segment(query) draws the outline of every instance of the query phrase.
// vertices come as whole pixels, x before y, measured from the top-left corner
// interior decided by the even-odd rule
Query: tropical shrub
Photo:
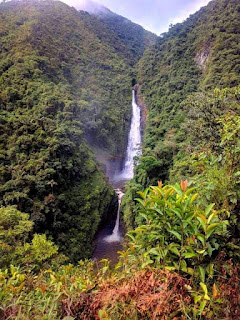
[[[228,221],[222,217],[219,211],[214,210],[214,204],[211,204],[203,210],[195,203],[198,194],[194,193],[194,188],[187,189],[187,179],[179,184],[162,187],[162,182],[156,187],[149,187],[143,192],[139,192],[142,199],[137,199],[141,206],[139,207],[137,220],[138,226],[135,230],[129,232],[128,235],[130,239],[128,252],[133,251],[133,257],[130,253],[129,259],[132,258],[140,263],[142,268],[152,264],[172,270],[183,271],[193,275],[194,271],[197,267],[207,263],[219,248],[221,242],[227,234],[227,227]]]
[[[1,207],[0,210],[0,267],[3,268],[7,268],[12,264],[24,267],[29,271],[38,271],[42,268],[56,265],[57,263],[65,261],[66,257],[58,255],[58,248],[53,242],[47,239],[46,235],[34,234],[32,240],[30,239],[30,235],[33,230],[33,222],[29,220],[29,215],[21,212],[12,207]]]

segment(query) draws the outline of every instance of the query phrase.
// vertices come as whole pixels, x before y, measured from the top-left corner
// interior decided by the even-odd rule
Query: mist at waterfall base
[[[121,205],[121,201],[124,194],[121,188],[123,188],[126,182],[133,178],[134,170],[135,158],[141,154],[141,115],[140,108],[137,104],[136,99],[135,92],[133,89],[132,94],[132,113],[130,129],[128,137],[127,151],[122,171],[115,173],[114,177],[110,180],[113,186],[118,197],[118,208],[116,221],[113,229],[107,226],[100,231],[97,239],[95,251],[93,257],[97,260],[107,258],[113,262],[117,262],[117,251],[121,250],[122,228],[120,222]]]

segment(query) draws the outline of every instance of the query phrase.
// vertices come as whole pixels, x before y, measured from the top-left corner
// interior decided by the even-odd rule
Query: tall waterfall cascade
[[[129,180],[133,178],[134,172],[134,161],[136,156],[140,156],[141,152],[141,118],[140,107],[137,105],[136,100],[135,92],[133,89],[132,94],[132,116],[130,129],[128,137],[127,153],[123,169],[121,173],[120,174],[121,179],[125,180]]]
[[[141,152],[141,114],[140,109],[136,102],[135,92],[133,89],[132,94],[132,113],[131,124],[129,133],[128,137],[128,141],[126,157],[124,164],[123,169],[115,178],[119,181],[127,181],[133,178],[134,174],[134,162],[136,156],[140,156]],[[119,242],[121,239],[121,235],[119,230],[120,224],[120,219],[121,201],[124,194],[120,189],[115,189],[115,191],[118,196],[118,209],[116,221],[115,226],[111,235],[106,237],[104,241],[111,242]]]
[[[121,236],[119,231],[120,223],[120,218],[121,202],[122,198],[124,195],[124,193],[119,189],[115,189],[115,191],[118,196],[118,208],[116,221],[115,226],[111,235],[106,237],[105,240],[108,242],[117,242],[121,240]]]

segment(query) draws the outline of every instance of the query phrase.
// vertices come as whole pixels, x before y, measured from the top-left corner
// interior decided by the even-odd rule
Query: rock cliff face
[[[211,44],[207,44],[202,50],[197,53],[194,60],[195,60],[197,65],[203,69],[203,71],[206,70],[208,59],[209,61],[209,57],[211,50]]]

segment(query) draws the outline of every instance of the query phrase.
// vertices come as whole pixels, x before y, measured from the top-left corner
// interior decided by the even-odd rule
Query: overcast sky
[[[141,25],[146,29],[151,31],[159,35],[160,33],[168,31],[169,24],[173,24],[184,21],[190,14],[194,13],[202,7],[209,3],[209,0],[97,0],[97,2],[105,6],[114,12],[119,14],[131,20],[132,21]],[[66,3],[73,6],[77,3],[79,8],[80,4],[89,1],[87,0],[62,0]]]

